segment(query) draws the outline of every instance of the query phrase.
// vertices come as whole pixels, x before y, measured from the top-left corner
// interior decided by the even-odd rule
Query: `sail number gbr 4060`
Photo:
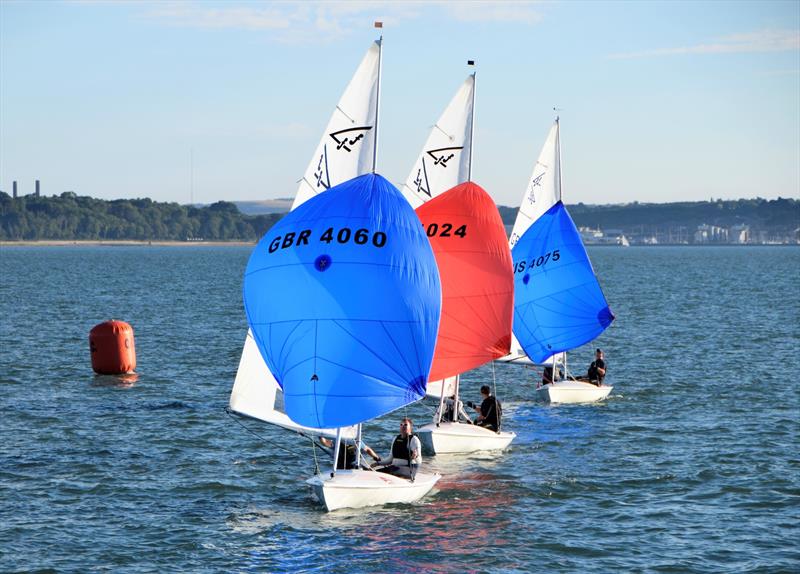
[[[337,228],[329,227],[316,240],[321,243],[329,244],[335,242],[341,244],[352,242],[358,245],[365,245],[369,244],[379,248],[384,246],[388,240],[385,232],[379,231],[371,232],[367,229],[361,228],[354,231],[348,227]],[[270,243],[268,249],[269,253],[295,246],[309,245],[312,233],[312,229],[305,229],[299,232],[292,232],[276,236]]]
[[[526,260],[522,260],[514,264],[514,273],[520,273],[532,269],[536,267],[540,267],[546,264],[550,261],[557,262],[561,257],[558,249],[555,249],[542,255],[537,258],[532,258],[529,262]]]

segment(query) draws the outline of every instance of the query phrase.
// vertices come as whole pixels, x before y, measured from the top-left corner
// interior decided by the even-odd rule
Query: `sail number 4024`
[[[453,231],[454,224],[449,223],[442,223],[441,225],[436,223],[429,223],[426,228],[426,233],[428,237],[433,237],[437,236],[442,237],[448,237],[455,236],[463,238],[466,236],[467,225],[462,225]]]
[[[381,231],[372,232],[363,228],[354,231],[348,227],[336,228],[330,227],[323,232],[317,241],[329,244],[333,242],[342,244],[350,242],[360,245],[370,244],[379,248],[384,246],[387,241],[387,234]],[[279,250],[294,246],[308,245],[312,234],[312,229],[306,229],[299,232],[292,232],[276,236],[269,245],[269,254]]]
[[[527,260],[522,260],[516,263],[514,267],[514,273],[519,273],[532,268],[545,265],[549,261],[558,261],[561,257],[558,248],[537,258],[531,259],[529,263]]]

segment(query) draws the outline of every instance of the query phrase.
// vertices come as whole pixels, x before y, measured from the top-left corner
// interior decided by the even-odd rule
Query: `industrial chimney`
[[[35,180],[35,195],[36,197],[40,197],[40,180],[36,179],[38,180]]]
[[[15,200],[18,196],[17,185],[17,181],[13,181],[12,188],[12,195]]]

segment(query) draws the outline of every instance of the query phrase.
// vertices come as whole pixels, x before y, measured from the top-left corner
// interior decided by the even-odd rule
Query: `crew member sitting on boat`
[[[502,408],[500,402],[491,394],[489,385],[484,385],[479,389],[483,398],[481,405],[477,407],[474,403],[468,402],[467,405],[474,408],[478,414],[474,424],[496,431],[499,429],[502,412]]]
[[[473,424],[471,419],[464,409],[463,402],[459,400],[455,401],[455,396],[452,396],[445,399],[443,403],[443,411],[440,419],[439,414],[439,407],[434,415],[433,423],[446,422],[460,422],[462,421],[469,424]]]
[[[391,454],[384,466],[377,471],[410,478],[412,483],[414,482],[416,474],[422,462],[421,451],[421,443],[419,438],[413,432],[413,424],[410,418],[402,418],[400,425],[400,434],[397,435],[392,443]],[[383,460],[378,458],[379,463]]]
[[[350,469],[357,468],[356,451],[356,444],[348,443],[341,439],[340,444],[337,464],[336,466],[337,470]],[[375,451],[365,444],[362,444],[361,453],[372,457],[376,462],[381,460],[380,456],[375,453]],[[324,437],[320,437],[320,441],[322,445],[328,448],[333,448],[333,441]]]
[[[543,371],[541,383],[540,383],[539,387],[556,382],[563,379],[564,377],[563,371],[559,368],[556,372],[554,377],[554,370],[552,366],[545,366]]]
[[[594,361],[590,364],[586,377],[580,377],[576,380],[593,383],[597,386],[602,386],[604,378],[606,374],[606,364],[603,359],[604,355],[602,350],[598,348],[596,351],[596,356]]]

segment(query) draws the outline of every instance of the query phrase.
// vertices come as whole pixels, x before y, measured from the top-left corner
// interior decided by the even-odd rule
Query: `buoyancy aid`
[[[392,445],[392,458],[405,460],[407,463],[411,457],[409,446],[412,439],[417,435],[413,433],[404,437],[403,435],[397,435]]]

